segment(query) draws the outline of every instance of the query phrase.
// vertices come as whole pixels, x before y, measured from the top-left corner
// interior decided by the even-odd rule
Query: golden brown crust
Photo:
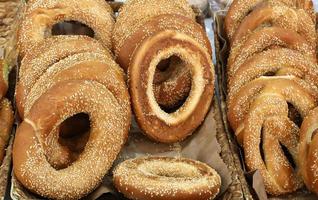
[[[280,47],[286,47],[291,49],[296,50],[307,56],[312,62],[316,62],[316,49],[311,46],[302,36],[295,32],[291,30],[287,30],[282,28],[276,27],[267,27],[253,33],[247,40],[237,44],[231,48],[230,55],[228,61],[228,75],[229,79],[246,60],[251,57],[255,54],[263,51],[269,48],[273,48],[273,46]]]
[[[195,15],[192,9],[186,0],[173,1],[167,0],[129,0],[122,6],[119,12],[119,16],[117,17],[113,32],[113,42],[115,55],[118,56],[119,52],[126,40],[139,29],[143,26],[154,17],[167,14],[179,15],[195,20]]]
[[[299,129],[295,123],[288,118],[288,103],[294,106],[302,118],[307,115],[317,104],[318,94],[317,88],[300,79],[290,76],[277,76],[275,77],[262,77],[254,80],[248,83],[244,86],[234,95],[229,96],[228,107],[228,118],[232,128],[234,129],[238,140],[243,146],[245,158],[245,162],[249,170],[259,170],[264,180],[266,191],[271,194],[278,195],[288,193],[296,190],[302,186],[301,181],[292,165],[285,156],[280,145],[284,146],[288,149],[297,165],[298,146],[298,139]],[[265,157],[263,159],[261,151],[264,152]]]
[[[4,99],[1,100],[0,109],[0,166],[1,164],[5,154],[5,148],[8,143],[11,133],[12,125],[13,127],[14,118],[12,109],[11,104],[8,100],[4,98]]]
[[[220,190],[221,180],[216,171],[207,165],[198,161],[182,158],[158,157],[145,157],[143,158],[139,158],[127,160],[117,166],[114,172],[114,181],[115,187],[127,197],[131,199],[142,200],[186,200],[190,199],[203,200],[213,199]]]
[[[126,121],[128,116],[123,113],[120,105],[112,93],[103,85],[93,81],[77,80],[58,83],[45,93],[38,100],[33,106],[27,118],[22,122],[17,131],[13,147],[13,157],[14,173],[18,180],[28,189],[44,197],[59,199],[78,199],[86,195],[99,185],[104,176],[110,168],[112,164],[126,140],[128,134]],[[62,122],[69,117],[82,112],[87,113],[90,117],[91,130],[89,139],[84,150],[76,161],[66,168],[57,170],[50,165],[46,159],[47,151],[53,148],[54,152],[60,155],[60,159],[67,159],[68,151],[66,147],[59,144],[58,140],[56,127]],[[94,162],[94,167],[90,166]]]
[[[244,38],[248,37],[249,34],[253,33],[255,29],[260,28],[263,26],[273,26],[280,27],[286,29],[295,31],[305,38],[312,47],[316,49],[315,39],[316,41],[315,26],[310,17],[304,10],[300,9],[294,9],[287,6],[273,6],[269,4],[266,4],[255,9],[247,16],[243,19],[241,23],[238,27],[233,37],[232,41],[232,45],[234,45]]]
[[[261,76],[265,76],[269,74],[276,75],[293,75],[297,77],[305,80],[309,83],[312,83],[318,86],[318,67],[316,63],[309,61],[311,60],[299,52],[294,50],[283,48],[279,48],[277,49],[271,49],[257,54],[252,57],[242,64],[236,71],[233,76],[228,82],[228,92],[230,96],[235,95],[238,90],[243,86],[253,80]]]
[[[293,8],[304,9],[306,10],[311,17],[313,22],[315,22],[315,18],[313,16],[313,6],[311,0],[258,0],[234,0],[231,5],[228,11],[225,19],[225,23],[224,27],[229,41],[232,41],[232,39],[237,29],[241,23],[242,21],[248,14],[251,11],[255,8],[263,4],[263,3],[267,3],[272,6],[277,5],[283,5],[288,6]]]
[[[117,100],[121,108],[121,112],[127,117],[125,123],[127,124],[126,131],[128,132],[130,126],[131,114],[129,96],[123,72],[119,66],[113,61],[111,57],[102,54],[98,54],[90,52],[86,52],[70,56],[51,66],[36,82],[33,86],[28,95],[25,104],[25,116],[27,117],[30,110],[39,97],[56,84],[63,81],[72,80],[82,80],[95,81],[106,86],[115,97]],[[56,153],[52,155],[47,155],[49,163],[58,168],[68,165],[72,160],[71,159],[61,160],[59,159],[59,155]]]
[[[61,21],[68,21],[73,20],[81,22],[91,28],[94,32],[94,37],[101,42],[104,47],[110,49],[111,47],[111,31],[113,28],[114,20],[112,11],[107,3],[102,0],[84,0],[80,1],[74,0],[59,1],[55,0],[40,0],[32,3],[28,6],[26,14],[23,19],[18,32],[18,47],[22,58],[30,49],[30,48],[51,35],[51,30],[53,25]]]
[[[290,103],[295,104],[295,106],[298,110],[301,116],[305,117],[309,111],[316,105],[316,101],[318,96],[318,91],[317,87],[310,84],[302,80],[292,76],[280,76],[268,77],[264,76],[254,80],[241,87],[241,89],[234,94],[229,94],[228,105],[228,119],[233,129],[237,131],[244,121],[246,115],[249,111],[252,103],[257,96],[264,96],[266,91],[269,90],[270,95],[279,95],[283,98]]]
[[[106,50],[95,40],[85,36],[57,36],[52,38],[49,38],[35,46],[31,51],[26,54],[22,60],[19,71],[19,80],[17,84],[15,97],[16,99],[17,108],[21,117],[23,118],[24,112],[24,106],[26,98],[29,92],[33,85],[40,76],[52,65],[60,60],[72,55],[85,52],[92,52],[101,53],[106,55],[110,53]]]
[[[165,14],[154,17],[133,33],[130,37],[126,39],[119,51],[118,55],[117,60],[125,70],[127,70],[132,59],[132,55],[141,43],[146,39],[153,36],[153,35],[162,31],[169,30],[174,30],[179,32],[184,33],[190,36],[202,45],[202,47],[206,48],[210,55],[212,54],[211,46],[205,32],[201,26],[191,19],[180,15]],[[154,82],[154,87],[156,98],[159,104],[166,108],[174,107],[179,103],[186,98],[189,93],[191,86],[191,76],[188,72],[187,66],[183,63],[179,71],[176,65],[172,66],[173,72],[169,73],[167,78],[163,81],[157,80],[157,76],[167,76],[165,72],[156,71],[156,76]]]
[[[156,1],[152,0],[141,0],[137,1],[128,1],[121,9],[114,29],[113,40],[116,59],[123,68],[127,70],[133,54],[137,47],[146,39],[159,32],[167,30],[173,30],[187,34],[197,41],[211,53],[211,46],[205,32],[201,26],[195,22],[195,15],[191,7],[184,0],[176,2],[165,0]],[[156,84],[154,84],[157,100],[163,107],[168,108],[174,107],[184,100],[189,92],[191,85],[191,81],[189,81],[190,74],[186,74],[186,70],[179,70],[180,73],[173,74],[165,81],[159,81],[155,79]],[[160,71],[157,71],[156,76],[163,76]]]
[[[159,33],[143,42],[136,51],[128,71],[130,92],[135,113],[138,124],[147,136],[157,141],[164,142],[174,142],[182,140],[189,135],[200,125],[209,109],[213,97],[214,81],[214,71],[210,56],[202,46],[198,44],[195,40],[188,36],[175,31],[165,31]],[[156,102],[153,92],[153,82],[155,70],[158,63],[162,60],[168,58],[173,54],[191,66],[192,82],[191,90],[189,96],[184,104],[176,111],[170,114],[163,111]]]
[[[318,142],[317,131],[318,127],[317,125],[318,117],[317,112],[318,114],[318,108],[313,109],[306,117],[303,122],[300,131],[300,138],[299,153],[299,157],[300,171],[306,185],[309,190],[315,192],[316,194],[318,193],[317,170],[317,163],[318,155],[317,157]]]

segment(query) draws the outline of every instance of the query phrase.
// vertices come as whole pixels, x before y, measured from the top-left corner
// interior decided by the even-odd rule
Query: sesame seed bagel
[[[113,173],[113,178],[115,187],[128,198],[136,200],[186,200],[190,199],[203,200],[213,199],[218,193],[220,189],[221,181],[220,177],[214,169],[201,162],[183,158],[161,157],[145,157],[143,158],[138,158],[127,160],[117,166]]]
[[[38,0],[30,3],[27,7],[26,13],[22,21],[18,31],[18,49],[22,58],[30,49],[30,48],[46,38],[51,37],[51,30],[54,24],[64,21],[71,21],[71,20],[80,22],[91,28],[94,32],[94,37],[101,42],[104,47],[110,49],[111,47],[111,31],[112,31],[114,22],[112,10],[106,2],[102,0],[83,0],[79,1],[75,0],[67,0],[63,1],[55,0]]]
[[[68,80],[89,80],[98,82],[106,86],[109,91],[114,95],[121,107],[121,111],[127,116],[131,116],[130,104],[130,100],[123,71],[119,67],[112,59],[111,57],[101,54],[87,52],[85,53],[76,54],[66,58],[51,66],[35,83],[28,94],[25,104],[25,116],[28,116],[30,110],[34,104],[40,97],[44,93],[57,83]],[[48,161],[53,167],[60,168],[66,166],[73,160],[71,154],[63,152],[63,148],[60,152],[53,143],[48,144],[50,145],[44,145],[44,151],[48,157]],[[126,130],[128,131],[130,127],[130,122],[131,118],[127,117],[125,120],[125,124],[127,125]],[[60,160],[61,155],[66,155],[67,158]]]
[[[120,50],[127,39],[154,17],[161,15],[170,14],[179,15],[195,20],[195,15],[192,9],[186,0],[173,1],[169,0],[127,0],[124,5],[120,8],[118,17],[117,17],[113,32],[113,42],[115,55],[118,56]]]
[[[72,55],[85,52],[94,52],[103,54],[108,55],[108,51],[103,48],[97,41],[91,38],[84,36],[56,36],[58,37],[49,38],[40,43],[36,45],[34,49],[26,54],[22,60],[19,71],[19,80],[17,84],[16,91],[16,101],[18,112],[23,119],[24,111],[24,107],[27,95],[34,84],[39,77],[52,65],[60,60]]]
[[[32,107],[28,115],[20,125],[17,130],[13,147],[13,157],[14,173],[16,177],[22,185],[31,191],[45,197],[55,199],[78,199],[86,195],[96,188],[101,182],[104,176],[110,168],[128,136],[127,125],[127,120],[128,116],[123,112],[120,104],[113,94],[103,85],[94,81],[75,80],[73,81],[66,81],[58,83],[40,97]],[[88,113],[91,125],[90,136],[83,152],[79,155],[78,159],[69,166],[63,169],[58,170],[51,166],[47,160],[43,145],[53,145],[58,148],[67,150],[65,146],[61,146],[58,141],[59,135],[58,127],[61,122],[78,113]]]
[[[315,25],[306,11],[299,9],[294,9],[287,6],[273,6],[266,4],[255,9],[247,16],[243,20],[237,29],[233,37],[232,44],[233,45],[240,42],[244,37],[248,37],[249,34],[253,33],[254,30],[263,26],[269,25],[270,26],[275,26],[295,31],[305,38],[312,47],[312,48],[316,48],[316,44],[315,42],[316,38],[315,29]]]
[[[303,186],[301,179],[298,172],[298,165],[297,161],[298,157],[298,141],[299,129],[288,117],[288,105],[284,98],[278,93],[272,93],[269,95],[265,94],[257,97],[251,106],[251,108],[245,120],[243,139],[243,146],[245,158],[245,162],[249,170],[259,170],[259,171],[263,178],[266,192],[273,195],[280,195],[295,191]],[[286,148],[292,157],[296,167],[294,170],[292,163],[283,151],[283,147]],[[261,156],[263,151],[264,158]]]
[[[317,64],[311,61],[304,55],[297,51],[285,48],[280,48],[276,49],[270,49],[266,51],[256,54],[249,59],[237,69],[233,76],[228,82],[228,94],[235,95],[238,90],[243,86],[253,80],[261,76],[265,76],[268,74],[277,75],[275,76],[286,75],[293,75],[297,77],[305,80],[309,83],[313,83],[314,85],[318,86],[318,68]]]
[[[186,34],[192,37],[200,43],[211,54],[212,50],[208,39],[203,29],[199,24],[195,22],[195,15],[189,4],[183,0],[178,2],[163,0],[158,1],[150,0],[131,0],[124,5],[120,11],[114,30],[113,40],[116,59],[123,68],[127,70],[132,59],[132,56],[137,47],[146,39],[162,31],[171,30]],[[191,85],[189,70],[185,63],[182,63],[183,67],[176,69],[174,69],[179,67],[173,65],[167,61],[165,69],[169,70],[157,70],[154,82],[154,88],[156,92],[156,98],[160,105],[166,108],[174,107],[186,98],[189,93]],[[163,76],[166,79],[159,79]],[[140,12],[135,12],[137,10]]]
[[[210,107],[214,90],[214,71],[212,62],[210,56],[204,48],[196,41],[189,36],[176,31],[167,30],[160,32],[152,37],[146,39],[136,50],[128,70],[129,82],[129,87],[133,106],[137,121],[140,127],[147,136],[157,141],[168,143],[179,141],[184,139],[191,134],[203,121]],[[156,67],[160,61],[175,55],[190,66],[192,82],[190,93],[184,104],[176,111],[172,113],[168,113],[161,109],[156,100],[154,94],[153,84]]]
[[[288,6],[293,8],[304,9],[310,16],[315,25],[315,18],[313,14],[314,13],[313,9],[313,5],[311,1],[312,0],[257,0],[233,0],[233,1],[229,9],[225,18],[224,25],[225,30],[228,38],[231,43],[237,29],[243,20],[253,9],[258,7],[265,3],[266,3],[273,6],[278,5],[283,5]]]
[[[315,192],[317,195],[318,191],[318,184],[317,165],[318,153],[317,155],[318,143],[317,131],[318,125],[317,127],[318,115],[318,109],[316,108],[310,112],[306,117],[303,122],[300,131],[300,138],[299,153],[299,157],[300,171],[306,185],[309,190]]]
[[[295,107],[302,117],[305,117],[312,108],[314,108],[317,103],[318,93],[318,88],[308,83],[301,79],[291,76],[275,76],[273,77],[261,77],[250,82],[245,85],[235,94],[229,94],[228,105],[228,119],[232,128],[234,129],[238,140],[241,144],[242,138],[242,131],[244,128],[245,117],[250,111],[252,103],[257,96],[263,96],[268,94],[270,96],[277,95],[284,99],[287,106],[287,102],[291,103]]]
[[[0,107],[0,167],[3,160],[5,153],[5,149],[8,143],[10,137],[12,126],[13,126],[14,118],[11,104],[8,99],[4,98],[1,100]]]
[[[278,27],[267,27],[255,32],[245,41],[237,44],[231,48],[230,55],[228,59],[228,78],[230,79],[237,70],[247,59],[251,57],[257,53],[261,52],[269,48],[273,48],[284,47],[296,50],[307,56],[311,60],[316,63],[316,49],[312,45],[307,42],[305,38],[300,35],[296,32],[282,28]]]

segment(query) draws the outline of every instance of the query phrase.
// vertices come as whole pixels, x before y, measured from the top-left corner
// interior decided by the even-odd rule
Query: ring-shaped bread
[[[17,129],[13,147],[13,157],[14,173],[16,177],[23,186],[36,193],[44,197],[55,199],[78,199],[88,194],[98,186],[118,155],[128,135],[126,120],[127,116],[122,111],[121,106],[115,97],[106,86],[94,81],[80,80],[61,82],[55,85],[38,99],[27,116]],[[48,163],[42,144],[53,144],[60,145],[58,141],[58,131],[54,131],[62,121],[79,113],[88,113],[91,125],[90,136],[83,152],[79,155],[78,159],[69,166],[63,169],[56,169]],[[52,149],[57,146],[51,146]]]
[[[22,60],[19,71],[19,80],[16,87],[16,101],[18,112],[23,119],[24,113],[24,105],[28,94],[33,85],[36,81],[50,66],[59,61],[69,56],[80,53],[87,52],[93,52],[105,54],[109,54],[107,50],[95,40],[91,38],[84,36],[58,36],[46,39],[45,41],[41,42],[33,49],[26,54]]]
[[[128,198],[138,200],[163,200],[167,199],[172,200],[187,200],[191,199],[200,200],[206,200],[215,198],[220,189],[221,181],[220,177],[214,169],[201,162],[184,158],[160,157],[141,157],[143,158],[138,158],[127,160],[121,163],[115,168],[113,178],[115,187]]]
[[[28,4],[25,15],[23,18],[18,31],[18,47],[21,58],[35,45],[47,38],[52,37],[51,33],[53,25],[65,21],[71,21],[71,20],[80,22],[91,28],[94,32],[94,38],[100,41],[103,46],[108,49],[112,48],[111,39],[111,35],[114,22],[112,10],[108,3],[102,0],[83,0],[79,1],[75,0],[65,0],[61,1],[57,0],[39,0]]]

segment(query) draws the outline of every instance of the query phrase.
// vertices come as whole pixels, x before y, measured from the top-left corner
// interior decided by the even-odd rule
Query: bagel
[[[139,45],[146,39],[162,31],[173,30],[186,34],[192,37],[200,43],[211,54],[211,46],[204,30],[200,25],[195,22],[195,13],[185,0],[175,2],[164,0],[157,1],[151,0],[144,0],[142,1],[128,1],[121,9],[115,25],[113,37],[114,48],[116,59],[121,66],[127,71],[132,58],[132,55]],[[177,64],[177,66],[167,63],[164,68],[168,70],[156,70],[156,75],[154,81],[154,87],[156,99],[163,108],[173,108],[182,103],[189,93],[191,85],[189,70],[185,63],[181,62],[181,64]],[[160,77],[165,77],[165,79],[160,81]],[[152,49],[151,45],[148,49]],[[137,10],[140,12],[135,12]]]
[[[298,172],[298,165],[297,161],[298,149],[298,140],[299,128],[287,117],[288,113],[288,106],[284,98],[283,99],[279,93],[272,93],[267,96],[266,94],[258,96],[253,103],[249,112],[245,119],[244,124],[243,145],[245,161],[246,165],[249,170],[259,170],[259,171],[263,178],[266,192],[273,195],[279,195],[289,193],[295,191],[303,186],[303,184]],[[293,161],[290,161],[284,152],[283,147],[285,147],[293,158]],[[262,157],[262,150],[265,158]]]
[[[34,50],[28,52],[22,60],[19,71],[19,80],[17,84],[15,97],[18,111],[22,119],[24,115],[24,106],[26,98],[30,90],[38,78],[52,65],[60,60],[72,55],[85,52],[93,52],[105,54],[109,54],[97,41],[92,39],[85,36],[56,36],[58,37],[49,38],[35,46]]]
[[[228,95],[235,95],[238,90],[243,86],[253,80],[262,76],[266,76],[267,74],[280,75],[293,75],[304,80],[309,83],[313,83],[314,85],[318,86],[318,67],[316,63],[312,62],[305,56],[299,52],[294,50],[283,48],[276,49],[271,49],[257,54],[253,56],[245,62],[239,67],[231,78],[228,82]]]
[[[249,58],[256,54],[274,46],[286,47],[291,49],[296,50],[307,56],[312,62],[316,62],[316,51],[302,36],[295,32],[291,30],[287,30],[279,27],[266,27],[254,33],[245,41],[232,47],[231,50],[230,55],[228,59],[228,74],[229,80],[239,67]]]
[[[175,31],[167,30],[159,33],[145,40],[136,50],[128,70],[129,82],[129,86],[132,103],[138,124],[145,134],[156,141],[168,143],[174,142],[182,140],[193,132],[202,122],[209,109],[212,100],[214,87],[214,71],[210,56],[205,49],[189,36]],[[190,65],[192,80],[191,90],[188,97],[183,105],[176,111],[172,113],[168,113],[162,110],[158,104],[154,96],[153,84],[155,69],[159,62],[172,56],[173,55],[178,56],[181,60]],[[152,46],[151,51],[147,50]]]
[[[105,85],[108,89],[115,97],[122,108],[122,112],[127,116],[131,116],[129,96],[124,77],[124,73],[120,69],[118,65],[113,61],[111,57],[101,54],[88,52],[77,54],[66,58],[51,66],[36,82],[32,87],[26,98],[25,107],[25,116],[28,116],[30,110],[34,104],[46,91],[59,82],[70,80],[86,80],[95,81]],[[52,150],[53,155],[48,155],[48,160],[50,164],[58,168],[70,164],[63,160],[61,162],[57,153]],[[130,117],[127,117],[125,122],[128,126],[126,128],[128,132],[129,129],[130,121]],[[71,159],[66,159],[66,161],[71,162]]]
[[[317,161],[317,146],[318,142],[317,138],[317,122],[318,118],[317,115],[318,111],[316,107],[307,115],[302,124],[300,131],[299,157],[300,171],[304,181],[308,189],[313,192],[318,193],[317,174],[316,159]]]
[[[314,86],[300,79],[296,78],[292,76],[276,76],[274,77],[261,77],[250,82],[241,88],[235,95],[229,94],[228,105],[228,118],[229,122],[241,144],[242,141],[242,130],[245,128],[244,123],[246,115],[250,112],[251,106],[254,100],[258,96],[263,96],[268,94],[270,96],[277,95],[286,100],[286,105],[288,101],[290,103],[295,107],[302,117],[305,117],[312,108],[314,108],[317,103],[318,93],[317,87]]]
[[[304,10],[300,9],[294,9],[287,6],[272,6],[267,4],[255,9],[247,16],[243,19],[241,23],[238,27],[233,37],[232,45],[241,42],[239,41],[246,37],[256,29],[266,25],[277,26],[286,29],[295,31],[305,38],[312,47],[312,48],[316,48],[315,39],[316,41],[315,25],[312,21],[310,17]]]
[[[91,28],[94,32],[94,37],[101,42],[104,47],[110,49],[111,47],[111,31],[113,28],[114,21],[111,7],[103,0],[84,0],[80,1],[74,0],[67,0],[63,1],[53,0],[38,0],[40,1],[35,1],[28,4],[25,15],[20,25],[18,32],[18,38],[17,40],[19,52],[22,58],[34,45],[51,36],[51,30],[54,24],[63,21],[68,21],[72,20],[81,22]]]
[[[79,80],[61,82],[56,84],[38,99],[31,109],[28,115],[20,125],[17,130],[13,146],[13,157],[14,175],[24,187],[35,193],[47,198],[58,199],[78,199],[85,196],[98,186],[109,169],[122,147],[128,136],[127,123],[128,116],[122,112],[122,108],[115,96],[103,85],[95,81]],[[55,169],[47,160],[50,151],[60,155],[60,160],[64,159],[68,160],[69,150],[58,142],[59,135],[58,125],[69,117],[73,116],[78,113],[88,113],[91,125],[90,136],[84,150],[79,156],[77,160],[67,167],[62,169]]]
[[[128,198],[138,200],[162,200],[166,199],[173,200],[185,200],[189,199],[204,200],[213,199],[218,193],[220,189],[221,181],[220,177],[214,169],[201,162],[183,158],[157,157],[146,157],[142,158],[138,158],[127,160],[117,166],[113,173],[113,178],[115,187]]]
[[[224,23],[224,28],[227,35],[228,40],[231,41],[237,29],[241,23],[242,21],[255,7],[260,6],[265,3],[269,3],[268,4],[273,6],[278,5],[283,5],[295,8],[302,9],[306,10],[311,17],[315,25],[315,18],[313,14],[313,5],[311,1],[312,0],[256,0],[234,0],[228,10]]]

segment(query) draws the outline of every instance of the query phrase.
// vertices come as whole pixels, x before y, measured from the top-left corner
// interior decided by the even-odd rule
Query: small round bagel
[[[61,1],[57,0],[41,0],[30,3],[27,7],[26,14],[22,21],[18,31],[18,47],[21,58],[35,45],[41,41],[51,36],[51,30],[54,24],[63,21],[70,21],[72,20],[81,22],[91,28],[94,32],[94,38],[100,41],[105,48],[111,49],[111,34],[114,22],[113,16],[113,12],[109,5],[104,0],[83,0],[79,1],[75,0],[65,0]]]
[[[220,177],[214,169],[201,162],[183,158],[161,157],[145,157],[143,158],[138,158],[127,160],[117,166],[113,173],[113,178],[115,187],[128,198],[136,200],[187,200],[191,199],[200,200],[207,200],[215,198],[220,189],[221,181]]]

